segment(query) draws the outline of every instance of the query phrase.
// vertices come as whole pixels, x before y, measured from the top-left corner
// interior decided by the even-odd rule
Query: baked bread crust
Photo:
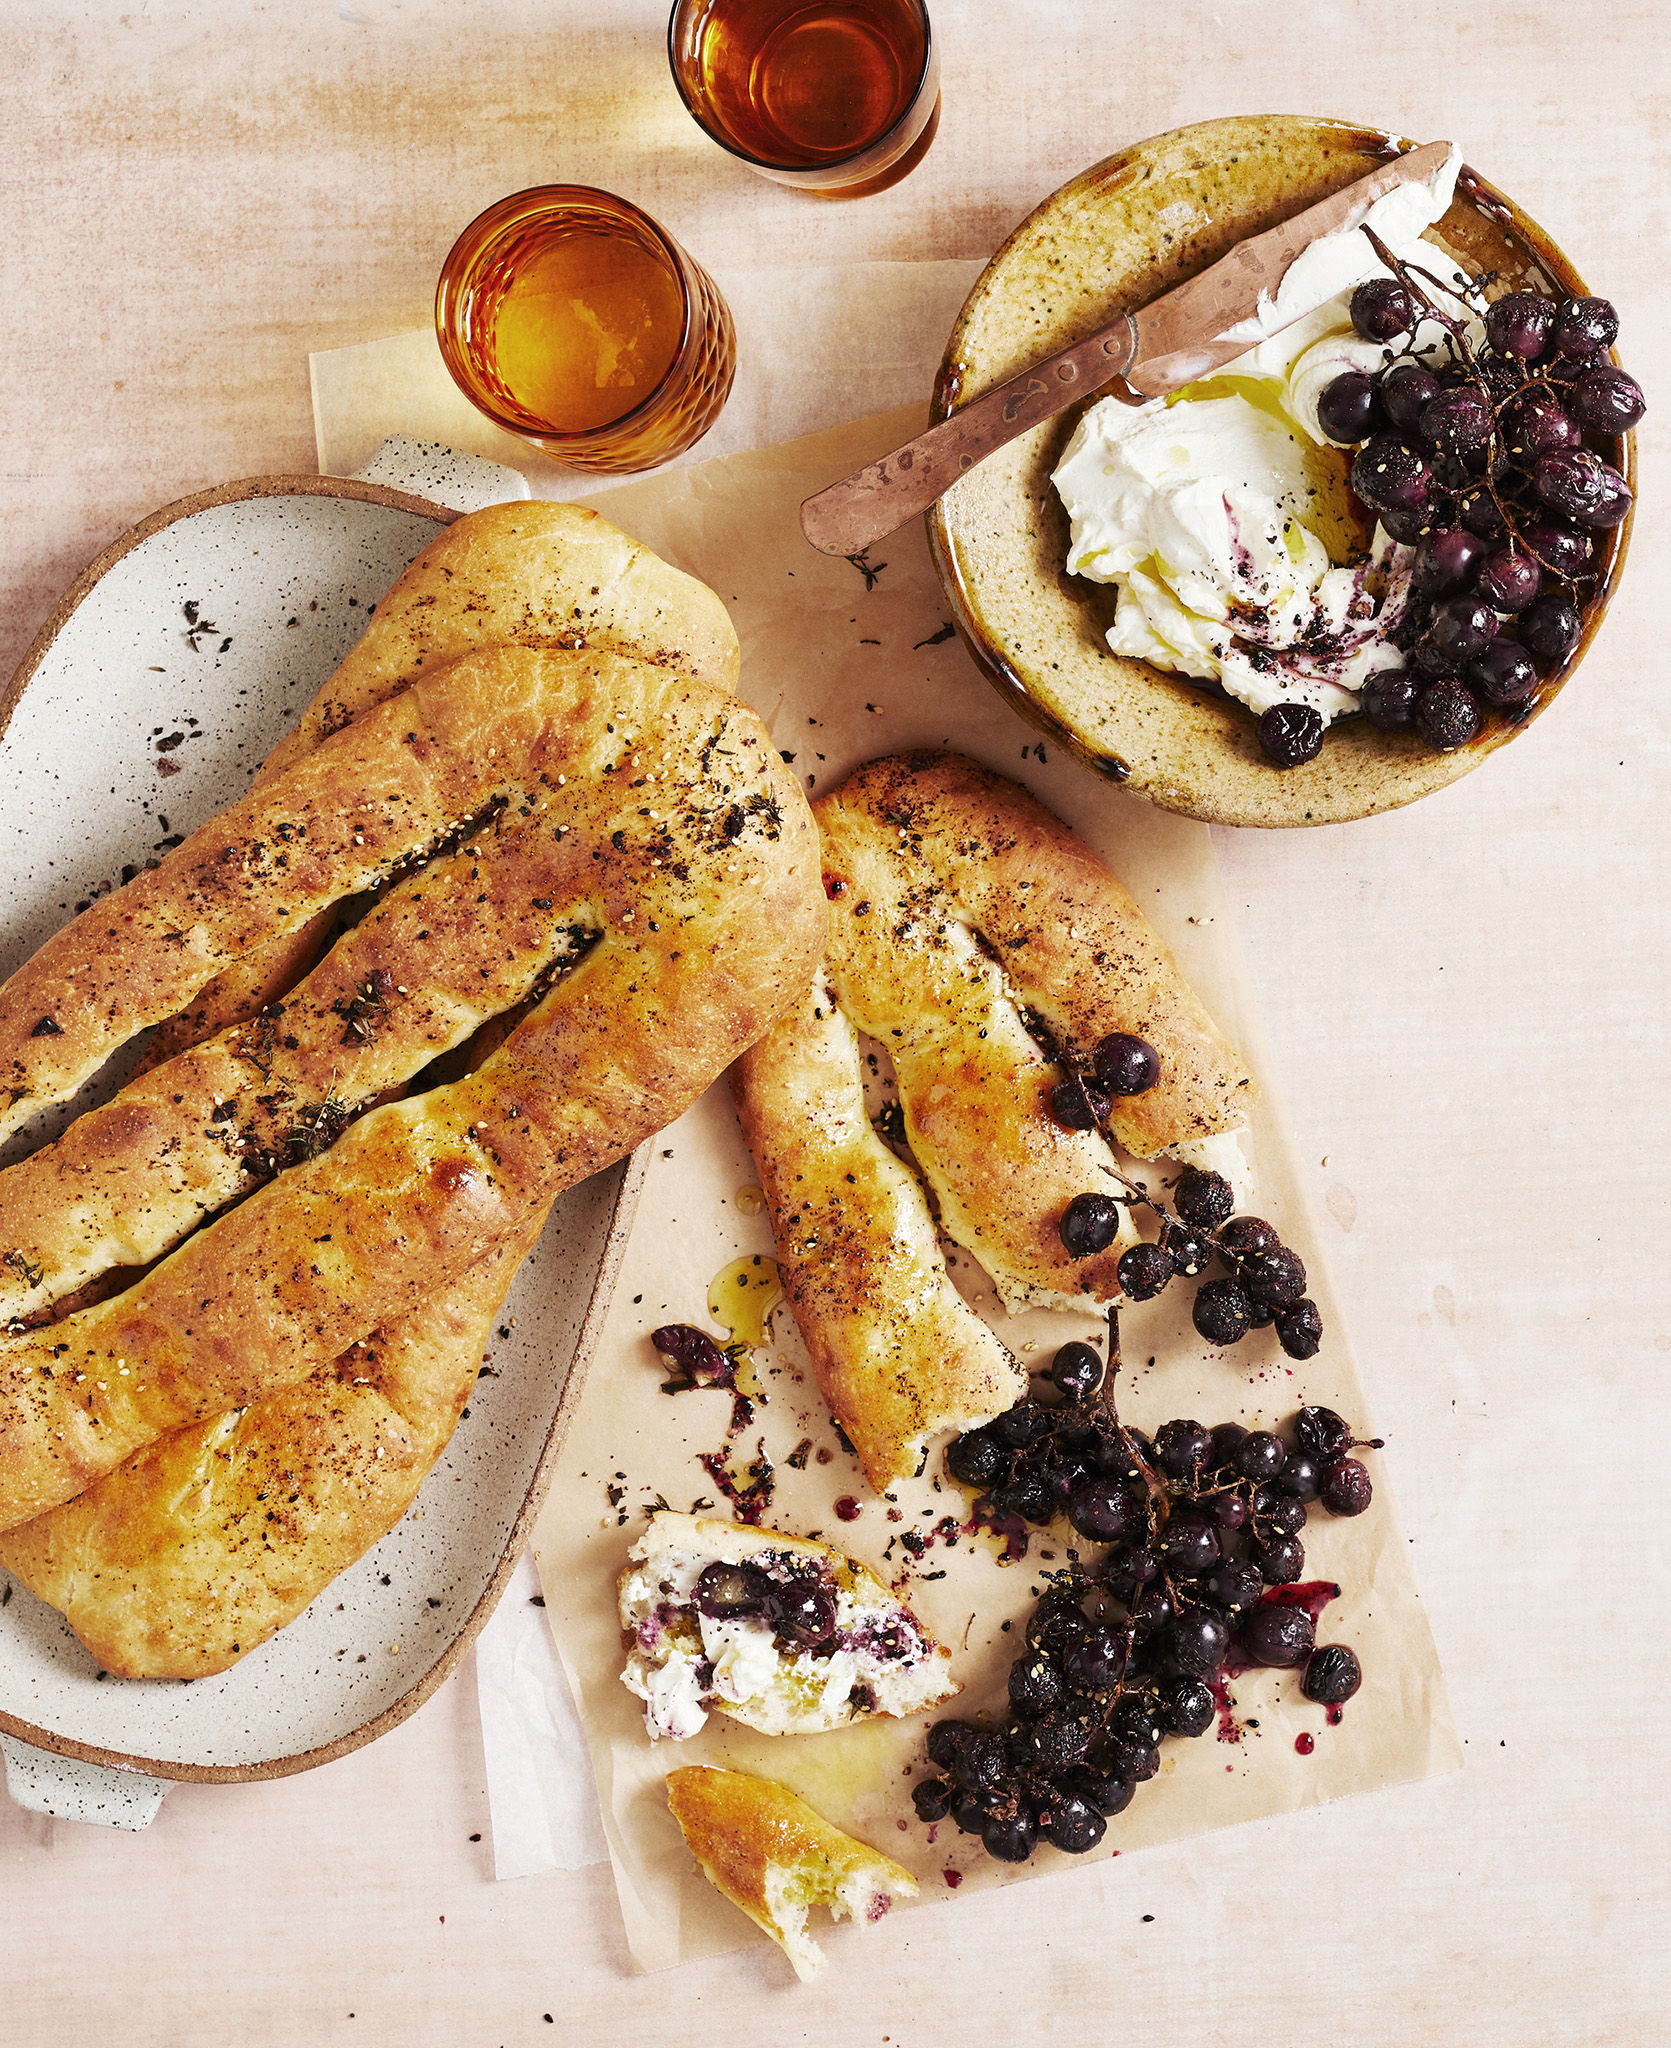
[[[824,1398],[854,1446],[868,1481],[878,1492],[920,1468],[930,1435],[972,1427],[1012,1406],[1026,1391],[1027,1376],[995,1334],[961,1297],[946,1270],[927,1197],[916,1174],[878,1138],[867,1116],[857,1036],[820,971],[807,995],[738,1060],[730,1079],[742,1129],[758,1166],[773,1223],[780,1277]]]
[[[783,1784],[748,1774],[702,1766],[675,1769],[666,1780],[669,1806],[703,1875],[785,1951],[802,1982],[817,1976],[827,1959],[806,1931],[810,1904],[826,1903],[834,1920],[848,1915],[861,1927],[883,1917],[895,1899],[917,1896],[917,1882],[901,1865],[834,1826]]]
[[[515,1272],[538,1232],[495,1247],[455,1282],[434,1289],[411,1315],[361,1341],[295,1388],[167,1435],[91,1485],[76,1498],[0,1535],[0,1562],[60,1613],[104,1670],[121,1677],[189,1679],[224,1671],[269,1638],[399,1520],[444,1448],[475,1383],[484,1347]]]
[[[380,601],[364,636],[309,706],[296,730],[275,748],[254,780],[256,789],[356,717],[407,688],[420,673],[506,641],[625,652],[732,691],[740,658],[735,632],[718,596],[584,507],[543,501],[520,501],[486,508],[458,519],[422,551]],[[252,1017],[313,965],[329,934],[316,919],[289,935],[269,934],[198,991],[186,1013],[158,1027],[143,1064],[152,1066],[232,1023]]]
[[[595,773],[639,794],[632,837],[621,827],[588,845],[598,939],[477,1072],[462,1082],[371,1111],[320,1157],[290,1170],[195,1236],[123,1295],[0,1346],[0,1529],[67,1499],[157,1435],[293,1385],[373,1330],[413,1311],[438,1274],[463,1271],[566,1187],[615,1160],[670,1121],[806,986],[825,936],[815,829],[797,784],[755,714],[724,693],[621,658],[504,648],[453,666],[443,689],[420,683],[404,702],[403,726],[426,695],[442,697],[468,672],[492,680],[499,702],[481,707],[479,743],[537,715],[540,729],[522,749],[535,802],[593,727],[613,751]],[[120,993],[124,958],[156,950],[147,932],[89,969]],[[376,712],[320,749],[350,745],[354,760]]]

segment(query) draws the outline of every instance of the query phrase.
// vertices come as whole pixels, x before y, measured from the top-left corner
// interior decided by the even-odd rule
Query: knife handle
[[[1137,327],[1130,315],[1122,313],[1113,323],[990,390],[891,453],[803,501],[800,517],[804,535],[817,550],[836,556],[854,556],[925,510],[966,471],[1008,442],[1131,368],[1137,351]]]

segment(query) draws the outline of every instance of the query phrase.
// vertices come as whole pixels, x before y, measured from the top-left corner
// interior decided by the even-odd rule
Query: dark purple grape
[[[1067,1771],[1084,1760],[1089,1745],[1089,1732],[1082,1722],[1067,1712],[1053,1711],[1042,1716],[1025,1730],[1023,1739],[1030,1767],[1049,1775]]]
[[[1238,1634],[1244,1651],[1253,1662],[1266,1667],[1291,1668],[1304,1664],[1312,1653],[1315,1643],[1315,1627],[1309,1615],[1300,1607],[1272,1603],[1259,1605],[1243,1621]]]
[[[1282,1349],[1287,1356],[1298,1361],[1304,1361],[1316,1355],[1321,1345],[1322,1331],[1322,1317],[1316,1303],[1307,1296],[1280,1309],[1274,1317],[1277,1336]]]
[[[1071,1643],[1087,1632],[1091,1624],[1072,1593],[1062,1592],[1041,1598],[1028,1622],[1025,1633],[1028,1644],[1048,1656],[1059,1657]]]
[[[1415,429],[1425,407],[1437,394],[1440,387],[1436,378],[1426,367],[1406,356],[1393,363],[1379,378],[1379,393],[1382,407],[1395,427],[1408,431]]]
[[[1009,1675],[1008,1690],[1012,1712],[1025,1719],[1033,1719],[1060,1706],[1067,1693],[1067,1685],[1063,1673],[1051,1659],[1034,1651],[1014,1661]]]
[[[1160,1575],[1161,1565],[1158,1553],[1144,1544],[1120,1552],[1106,1560],[1103,1569],[1103,1581],[1115,1595],[1129,1606],[1141,1588],[1153,1582]]]
[[[953,1477],[967,1485],[984,1488],[994,1479],[1004,1463],[1005,1450],[985,1428],[967,1432],[955,1439],[945,1453],[946,1467]]]
[[[1294,1535],[1274,1534],[1253,1543],[1248,1556],[1268,1586],[1297,1582],[1304,1567],[1304,1548]]]
[[[1588,510],[1577,515],[1581,524],[1591,529],[1610,530],[1621,523],[1631,510],[1633,494],[1629,485],[1618,471],[1604,463],[1602,467],[1602,490],[1600,498]]]
[[[1248,1295],[1249,1323],[1250,1330],[1258,1330],[1270,1327],[1274,1322],[1278,1311],[1277,1307]]]
[[[1261,745],[1267,758],[1274,767],[1284,770],[1296,768],[1316,758],[1323,746],[1326,725],[1321,713],[1313,705],[1297,702],[1283,702],[1270,707],[1258,718],[1257,729]]]
[[[1299,1410],[1294,1419],[1294,1434],[1297,1443],[1306,1454],[1325,1465],[1334,1463],[1345,1454],[1352,1441],[1351,1428],[1338,1412],[1321,1405],[1308,1404]]]
[[[1353,1697],[1362,1683],[1361,1666],[1355,1653],[1345,1645],[1332,1644],[1318,1647],[1311,1654],[1300,1682],[1303,1695],[1319,1704],[1338,1705]]]
[[[1355,444],[1364,440],[1373,432],[1380,415],[1377,386],[1373,378],[1359,371],[1346,371],[1336,377],[1325,387],[1318,400],[1318,421],[1323,432],[1331,441],[1341,444]]]
[[[1082,1399],[1096,1389],[1103,1377],[1104,1361],[1090,1345],[1079,1342],[1071,1342],[1060,1347],[1053,1356],[1050,1369],[1050,1377],[1059,1390],[1073,1399]]]
[[[1477,701],[1469,690],[1458,682],[1438,681],[1418,698],[1415,723],[1428,744],[1440,751],[1454,751],[1476,737],[1483,722]]]
[[[1498,640],[1488,647],[1467,666],[1467,682],[1477,695],[1496,707],[1506,709],[1523,704],[1535,694],[1539,684],[1539,676],[1531,654],[1512,641]]]
[[[1492,303],[1485,316],[1485,335],[1489,346],[1500,355],[1530,360],[1541,354],[1548,339],[1555,310],[1551,302],[1540,294],[1529,292],[1510,293]]]
[[[1171,1254],[1158,1243],[1143,1243],[1132,1247],[1122,1254],[1117,1265],[1117,1277],[1121,1291],[1134,1302],[1147,1300],[1159,1295],[1173,1277],[1176,1270]]]
[[[989,1816],[986,1803],[973,1794],[959,1788],[953,1795],[949,1809],[951,1818],[960,1831],[983,1836]]]
[[[1251,1606],[1260,1598],[1264,1582],[1260,1573],[1254,1565],[1244,1559],[1223,1559],[1202,1577],[1201,1588],[1217,1606],[1229,1610]]]
[[[1216,1172],[1190,1168],[1178,1179],[1173,1192],[1173,1205],[1179,1217],[1197,1229],[1212,1230],[1230,1217],[1234,1204],[1233,1194],[1229,1182]]]
[[[1412,726],[1415,703],[1424,685],[1406,669],[1388,668],[1376,672],[1367,679],[1359,693],[1359,709],[1376,729],[1390,732],[1407,730]]]
[[[1464,528],[1485,540],[1499,540],[1507,534],[1508,527],[1501,510],[1488,488],[1480,487],[1463,494],[1457,505],[1457,514]]]
[[[1039,1832],[1056,1848],[1070,1854],[1084,1853],[1095,1847],[1106,1833],[1106,1822],[1101,1814],[1083,1799],[1071,1793],[1056,1792],[1040,1813],[1038,1820]]]
[[[731,1367],[722,1350],[710,1336],[693,1325],[674,1324],[660,1327],[651,1333],[651,1341],[655,1349],[699,1382],[712,1383],[723,1380],[731,1373]]]
[[[1512,545],[1492,550],[1480,565],[1475,584],[1478,594],[1499,613],[1518,613],[1538,595],[1542,578],[1541,568],[1533,555]]]
[[[1026,1449],[1052,1433],[1057,1423],[1056,1413],[1042,1404],[1024,1399],[985,1426],[1003,1447],[1013,1450]]]
[[[1113,1096],[1126,1097],[1145,1093],[1157,1084],[1162,1065],[1154,1045],[1133,1033],[1113,1033],[1104,1038],[1096,1048],[1094,1059],[1096,1077]]]
[[[1161,1689],[1159,1697],[1162,1724],[1166,1732],[1181,1737],[1196,1738],[1208,1731],[1216,1716],[1216,1705],[1211,1689],[1197,1677],[1181,1677]]]
[[[1217,1470],[1233,1465],[1237,1452],[1249,1433],[1244,1426],[1233,1421],[1215,1426],[1211,1432],[1211,1468]]]
[[[1198,1678],[1208,1676],[1218,1669],[1228,1651],[1230,1636],[1229,1626],[1220,1614],[1207,1608],[1193,1608],[1175,1617],[1156,1638],[1167,1672],[1175,1676]]]
[[[1366,342],[1384,343],[1409,330],[1415,322],[1415,306],[1409,291],[1394,278],[1374,278],[1356,286],[1350,300],[1350,315],[1355,332]]]
[[[1234,1280],[1206,1281],[1197,1291],[1192,1310],[1192,1322],[1199,1335],[1212,1344],[1229,1346],[1241,1341],[1250,1327],[1249,1304],[1246,1296]]]
[[[1194,1577],[1211,1568],[1222,1556],[1218,1530],[1210,1520],[1192,1513],[1174,1514],[1159,1532],[1157,1540],[1167,1571],[1175,1578]]]
[[[911,1795],[919,1819],[926,1823],[936,1823],[947,1816],[951,1802],[951,1789],[942,1779],[926,1779],[914,1786]]]
[[[1020,1864],[1030,1858],[1037,1844],[1038,1829],[1031,1815],[1019,1810],[1014,1815],[993,1815],[986,1818],[980,1830],[986,1852],[997,1860]]]
[[[1005,1777],[1007,1760],[1003,1743],[999,1736],[989,1731],[968,1727],[957,1745],[950,1769],[962,1788],[978,1796],[990,1796],[999,1790]]]
[[[1307,1452],[1296,1450],[1289,1455],[1282,1471],[1273,1482],[1279,1492],[1303,1503],[1315,1501],[1320,1495],[1324,1470]]]
[[[1428,636],[1437,652],[1449,659],[1464,662],[1480,652],[1497,635],[1498,622],[1493,608],[1481,598],[1463,595],[1448,599],[1434,610]]]
[[[1108,1817],[1115,1817],[1129,1805],[1136,1789],[1132,1783],[1118,1776],[1089,1769],[1081,1769],[1069,1780],[1073,1790],[1099,1813]]]
[[[1063,1502],[1061,1488],[1064,1476],[1050,1471],[1033,1468],[1022,1470],[993,1490],[992,1501],[1000,1512],[1011,1514],[1042,1527],[1053,1519]]]
[[[1273,1532],[1282,1535],[1297,1535],[1304,1528],[1307,1518],[1306,1502],[1268,1485],[1257,1490],[1253,1500],[1253,1510],[1258,1522],[1264,1525],[1266,1533]]]
[[[1515,463],[1530,469],[1544,455],[1582,446],[1582,430],[1577,420],[1549,393],[1533,392],[1515,402],[1506,412],[1503,424],[1505,449]]]
[[[832,1588],[816,1579],[798,1577],[772,1586],[765,1599],[765,1614],[777,1633],[804,1647],[816,1647],[829,1640],[836,1630],[837,1600]]]
[[[1161,1719],[1158,1698],[1146,1693],[1128,1692],[1111,1708],[1107,1721],[1108,1736],[1116,1747],[1149,1747],[1159,1741],[1161,1732]]]
[[[1564,300],[1556,312],[1550,339],[1554,349],[1569,360],[1586,361],[1611,346],[1619,330],[1618,314],[1610,301],[1595,296]]]
[[[1087,1130],[1095,1128],[1105,1121],[1111,1110],[1112,1098],[1106,1090],[1076,1074],[1070,1074],[1053,1086],[1049,1100],[1052,1119],[1064,1129]]]
[[[1493,411],[1484,396],[1471,384],[1441,389],[1421,411],[1417,428],[1425,441],[1442,453],[1457,456],[1484,445],[1489,439],[1493,428]]]
[[[1592,558],[1594,544],[1589,534],[1564,523],[1551,520],[1537,520],[1526,526],[1521,534],[1524,544],[1547,570],[1569,580],[1583,573]]]
[[[1353,490],[1366,505],[1377,511],[1425,512],[1429,501],[1432,475],[1426,462],[1415,449],[1392,435],[1380,435],[1367,442],[1352,464],[1350,479]]]
[[[1209,1465],[1212,1451],[1211,1434],[1197,1421],[1181,1418],[1166,1421],[1155,1434],[1153,1463],[1168,1478],[1182,1481],[1192,1479],[1198,1471]]]
[[[1347,1457],[1330,1466],[1325,1475],[1320,1495],[1321,1504],[1331,1513],[1340,1516],[1356,1516],[1366,1511],[1373,1499],[1373,1487],[1367,1470],[1360,1461]]]
[[[1602,504],[1606,490],[1605,466],[1597,455],[1585,448],[1570,448],[1555,451],[1539,458],[1532,471],[1533,486],[1540,501],[1565,517],[1587,524],[1587,515]]]
[[[1255,1254],[1239,1262],[1238,1279],[1243,1292],[1259,1303],[1279,1309],[1305,1294],[1306,1269],[1298,1254],[1281,1245]]]
[[[1213,1257],[1213,1248],[1210,1243],[1171,1218],[1162,1225],[1159,1242],[1172,1258],[1174,1269],[1180,1276],[1195,1277],[1208,1269]]]
[[[1449,529],[1431,534],[1420,545],[1412,571],[1412,585],[1421,596],[1442,597],[1464,588],[1487,551],[1485,543],[1477,536],[1461,529]]]
[[[1074,1197],[1062,1215],[1058,1228],[1061,1241],[1072,1258],[1083,1258],[1105,1251],[1118,1237],[1121,1225],[1120,1207],[1113,1198],[1099,1192],[1087,1192]]]
[[[1416,546],[1435,528],[1436,516],[1432,508],[1428,507],[1418,511],[1403,511],[1392,509],[1382,509],[1377,516],[1383,530],[1395,540],[1406,545]]]
[[[1239,1216],[1227,1223],[1218,1233],[1219,1249],[1234,1271],[1242,1262],[1257,1255],[1280,1247],[1280,1239],[1274,1227],[1263,1219],[1255,1216]]]
[[[1232,1491],[1222,1491],[1205,1497],[1200,1504],[1219,1530],[1225,1533],[1233,1533],[1245,1525],[1250,1516],[1251,1510],[1247,1499],[1239,1493]]]
[[[1552,662],[1564,661],[1578,643],[1582,628],[1582,618],[1577,608],[1565,599],[1552,594],[1540,598],[1521,616],[1517,627],[1520,643],[1540,659]]]
[[[1151,1630],[1157,1631],[1172,1619],[1177,1609],[1163,1579],[1158,1579],[1141,1588],[1129,1605],[1132,1616]]]
[[[1269,1431],[1256,1431],[1244,1439],[1237,1456],[1237,1468],[1242,1477],[1255,1482],[1269,1481],[1284,1467],[1288,1455],[1287,1448],[1280,1437]]]
[[[714,1563],[703,1569],[692,1590],[691,1604],[702,1616],[720,1620],[761,1614],[773,1585],[761,1569],[746,1563]]]
[[[1124,1676],[1127,1660],[1127,1645],[1124,1636],[1105,1626],[1097,1626],[1076,1642],[1066,1653],[1064,1668],[1069,1683],[1082,1693],[1096,1695],[1113,1691]]]
[[[1103,1543],[1119,1542],[1146,1526],[1145,1510],[1140,1500],[1123,1484],[1110,1479],[1097,1478],[1083,1481],[1070,1494],[1067,1507],[1068,1520],[1077,1531],[1092,1541]]]
[[[948,1718],[932,1724],[925,1741],[930,1761],[943,1771],[951,1771],[954,1767],[959,1747],[971,1729],[970,1723]]]
[[[1625,371],[1609,363],[1589,368],[1576,380],[1569,395],[1570,409],[1581,423],[1599,433],[1611,435],[1622,434],[1635,426],[1646,413],[1645,397],[1638,382]]]

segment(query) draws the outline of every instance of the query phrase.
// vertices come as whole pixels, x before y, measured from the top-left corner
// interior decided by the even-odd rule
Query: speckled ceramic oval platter
[[[361,634],[372,607],[406,565],[456,514],[384,486],[325,478],[271,478],[233,484],[157,512],[99,558],[62,599],[0,703],[0,817],[9,887],[0,932],[0,980],[85,904],[242,793],[249,777]],[[630,1161],[561,1196],[538,1248],[517,1277],[463,1421],[404,1519],[293,1622],[223,1675],[182,1683],[107,1678],[58,1615],[0,1569],[0,1730],[37,1751],[168,1779],[231,1780],[280,1775],[327,1761],[372,1739],[416,1709],[460,1659],[508,1581],[556,1456],[601,1321],[643,1170]],[[116,1061],[78,1100],[0,1150],[0,1165],[33,1146],[124,1078]]]
[[[1447,754],[1353,718],[1333,731],[1315,761],[1280,771],[1263,757],[1252,718],[1223,695],[1110,652],[1103,637],[1113,617],[1114,590],[1067,576],[1068,520],[1049,479],[1089,399],[996,452],[953,486],[928,515],[931,550],[960,632],[989,680],[1022,716],[1109,778],[1167,808],[1213,823],[1277,827],[1340,822],[1391,809],[1455,782],[1548,709],[1586,651],[1624,560],[1631,522],[1615,529],[1580,645],[1518,726],[1492,720],[1474,743]],[[1307,117],[1245,117],[1210,121],[1142,142],[1099,163],[1054,193],[1010,235],[975,285],[950,338],[932,403],[934,418],[1208,267],[1236,244],[1338,190],[1408,144],[1378,131]],[[1466,166],[1438,233],[1474,270],[1498,272],[1507,286],[1581,295],[1588,289],[1547,234]],[[1626,436],[1624,470],[1634,483],[1634,442]]]

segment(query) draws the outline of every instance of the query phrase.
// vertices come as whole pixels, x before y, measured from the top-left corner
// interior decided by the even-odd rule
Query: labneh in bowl
[[[1517,724],[1489,713],[1476,740],[1452,752],[1437,752],[1417,735],[1379,731],[1359,716],[1336,721],[1314,761],[1280,770],[1263,755],[1253,714],[1219,689],[1110,652],[1105,636],[1114,615],[1116,589],[1066,574],[1070,523],[1050,478],[1092,396],[995,453],[958,481],[927,515],[931,551],[960,633],[994,686],[1026,720],[1100,772],[1161,806],[1211,823],[1274,827],[1342,822],[1397,807],[1455,782],[1549,709],[1588,650],[1622,567],[1632,521],[1597,536],[1596,580],[1577,647],[1546,679]],[[933,419],[1205,269],[1234,246],[1359,178],[1410,144],[1375,130],[1305,116],[1215,119],[1144,141],[1095,165],[1048,198],[1004,243],[973,288],[950,338],[933,397]],[[1464,166],[1454,201],[1435,231],[1473,272],[1496,272],[1495,292],[1531,288],[1558,298],[1589,292],[1561,251],[1521,210]],[[1634,436],[1626,435],[1613,459],[1635,489]]]

